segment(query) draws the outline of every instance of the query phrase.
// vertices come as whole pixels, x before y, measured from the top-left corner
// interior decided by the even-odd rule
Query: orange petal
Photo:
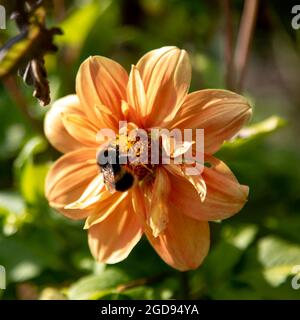
[[[58,100],[54,102],[52,106],[45,116],[44,129],[46,137],[55,148],[63,153],[69,152],[77,149],[83,147],[82,143],[77,140],[72,136],[68,133],[64,126],[62,119],[62,113],[67,113],[71,112],[78,115],[83,115],[79,101],[78,97],[75,95],[69,95],[65,97]]]
[[[188,55],[185,50],[181,50],[175,47],[164,47],[159,49],[150,51],[141,58],[137,64],[137,69],[138,69],[145,88],[147,104],[146,107],[146,115],[145,126],[148,128],[161,125],[162,126],[173,119],[178,110],[184,101],[189,88],[191,77],[191,68]]]
[[[121,107],[123,115],[123,119],[127,121],[127,127],[129,131],[134,128],[141,128],[143,125],[141,121],[141,118],[139,114],[139,110],[137,111],[130,105],[125,101],[122,101]]]
[[[204,222],[193,219],[181,213],[177,208],[174,207],[169,211],[173,213],[166,228],[162,234],[155,238],[152,234],[151,230],[146,230],[146,234],[148,239],[161,258],[168,264],[174,268],[183,271],[197,268],[203,261],[209,251],[210,237],[209,226],[207,222]],[[168,206],[172,207],[171,202]]]
[[[102,192],[99,198],[99,203],[96,213],[87,217],[85,224],[84,229],[88,229],[92,226],[99,223],[107,218],[123,201],[127,201],[127,197],[131,197],[132,203],[132,207],[134,211],[137,215],[142,225],[144,225],[146,218],[146,207],[144,199],[144,193],[141,187],[138,184],[130,190],[128,196],[128,192],[118,192],[112,193],[106,190]]]
[[[170,175],[170,178],[172,186],[172,192],[169,200],[185,214],[195,219],[206,221],[220,220],[225,219],[239,212],[247,201],[248,187],[243,185],[240,185],[228,167],[221,161],[212,157],[206,157],[205,161],[212,163],[212,168],[205,167],[201,177],[205,181],[206,189],[206,193],[205,198],[201,200],[197,191],[193,184],[188,180],[181,170],[175,171],[173,167],[170,171],[171,166],[167,166],[167,169],[174,175]]]
[[[116,115],[112,114],[109,114],[103,111],[104,106],[98,106],[96,105],[94,109],[97,120],[98,129],[107,128],[108,128],[112,129],[116,131],[118,128],[118,123],[120,119],[118,119]]]
[[[203,202],[205,200],[207,192],[207,189],[205,181],[202,175],[198,174],[200,175],[185,175],[186,177],[192,185],[193,185],[199,196],[201,201]]]
[[[98,128],[86,118],[86,116],[76,114],[72,113],[63,113],[62,116],[62,120],[66,130],[67,130],[69,134],[77,140],[83,145],[87,147],[96,147],[98,146],[97,139]]]
[[[204,203],[206,212],[208,217],[211,216],[210,212],[215,212],[215,217],[213,218],[225,219],[239,212],[243,207],[247,201],[249,190],[249,186],[241,185],[226,164],[220,160],[211,156],[210,157],[206,156],[205,160],[211,164],[211,167],[205,167],[202,175],[207,187],[207,194]]]
[[[118,118],[121,118],[121,100],[126,100],[126,90],[128,79],[127,73],[121,65],[110,59],[100,56],[94,56],[85,60],[81,65],[78,72],[76,80],[76,91],[78,95],[86,114],[91,122],[97,123],[97,116],[95,112],[95,106],[98,106],[105,113],[114,115]]]
[[[148,223],[152,231],[154,237],[156,237],[166,228],[169,218],[169,207],[168,198],[171,188],[169,179],[167,171],[159,167],[156,171],[156,175],[151,194],[150,206],[149,210]]]
[[[205,153],[210,154],[216,152],[224,141],[229,139],[239,131],[244,124],[248,121],[251,116],[252,111],[250,106],[245,98],[232,92],[225,90],[219,90],[210,89],[206,90],[201,90],[187,95],[186,99],[176,116],[172,124],[172,128],[191,129],[197,128],[204,129],[204,145]]]
[[[142,227],[137,216],[133,211],[130,198],[126,201],[121,202],[107,218],[101,222],[92,226],[88,231],[88,239],[91,252],[97,261],[107,263],[116,263],[125,259],[140,239],[142,235]]]
[[[128,86],[127,89],[128,103],[132,108],[134,113],[138,116],[140,122],[142,118],[146,116],[146,98],[144,86],[139,73],[138,69],[134,66],[133,65],[129,76]]]
[[[145,191],[138,183],[131,191],[132,203],[133,209],[139,218],[143,226],[147,218],[146,200],[145,197]]]
[[[103,176],[100,172],[92,181],[87,187],[83,193],[78,200],[65,206],[65,209],[83,209],[87,208],[96,203],[99,202],[103,193],[104,187],[105,189],[104,183]]]
[[[81,219],[92,213],[88,210],[74,209],[63,209],[69,204],[77,200],[84,192],[90,183],[98,174],[99,170],[96,164],[90,160],[95,159],[97,150],[92,148],[83,148],[78,150],[68,153],[56,161],[50,170],[46,178],[45,191],[46,196],[51,206],[55,208],[65,215],[73,219]]]
[[[86,220],[85,224],[84,229],[88,229],[92,227],[92,226],[101,222],[106,219],[109,215],[119,208],[120,208],[121,203],[125,200],[127,200],[128,194],[127,192],[116,192],[112,194],[107,190],[101,194],[98,205],[97,211],[93,214],[89,216]]]

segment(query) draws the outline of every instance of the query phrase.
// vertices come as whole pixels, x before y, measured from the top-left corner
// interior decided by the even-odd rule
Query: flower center
[[[137,138],[132,144],[130,143],[131,146],[128,151],[128,162],[126,166],[137,178],[138,180],[142,180],[148,175],[153,175],[155,165],[151,164],[151,141],[142,141]]]
[[[107,147],[102,149],[97,155],[97,163],[99,166],[104,177],[104,181],[106,186],[109,191],[126,191],[134,185],[134,183],[142,180],[146,178],[152,178],[154,174],[155,165],[151,163],[151,139],[141,139],[140,137],[136,137],[133,139],[118,135],[116,139],[110,142]]]

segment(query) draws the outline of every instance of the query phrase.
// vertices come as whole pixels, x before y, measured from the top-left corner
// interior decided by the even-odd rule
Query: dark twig
[[[181,293],[182,299],[190,299],[190,291],[189,276],[188,272],[181,272]]]
[[[226,86],[229,89],[233,89],[234,84],[233,83],[233,50],[234,52],[233,43],[233,32],[232,15],[231,0],[222,0],[221,3],[223,7],[224,15],[224,50],[226,66],[225,76]]]
[[[253,33],[257,14],[258,0],[245,0],[244,7],[241,20],[235,52],[234,63],[236,79],[236,90],[240,92],[243,88],[243,84],[247,62]]]
[[[65,2],[64,0],[53,0],[54,12],[55,21],[57,22],[61,22],[65,17],[66,13]]]

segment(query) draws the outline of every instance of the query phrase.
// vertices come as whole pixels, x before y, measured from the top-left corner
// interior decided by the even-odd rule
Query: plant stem
[[[56,22],[61,22],[65,17],[66,13],[65,0],[53,0],[54,14],[54,15]]]
[[[232,17],[231,4],[231,0],[222,0],[221,3],[223,7],[224,13],[224,51],[226,66],[225,77],[226,87],[229,89],[233,89],[234,84],[233,83],[233,32]]]
[[[253,33],[257,14],[258,0],[245,0],[244,7],[241,20],[235,52],[234,61],[235,72],[236,78],[236,90],[240,92],[243,88],[243,84],[244,80],[246,67]]]
[[[189,277],[188,272],[181,272],[181,288],[182,292],[181,293],[182,299],[187,299],[187,301],[190,297],[190,292]]]

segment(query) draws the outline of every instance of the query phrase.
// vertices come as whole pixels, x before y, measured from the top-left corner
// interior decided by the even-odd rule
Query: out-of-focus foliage
[[[212,244],[210,253],[202,266],[197,270],[184,273],[177,272],[164,264],[144,239],[125,261],[115,265],[102,265],[94,262],[88,249],[83,223],[68,220],[50,208],[43,194],[45,176],[51,164],[59,155],[47,142],[39,129],[45,113],[31,96],[31,92],[18,81],[15,88],[3,81],[0,90],[0,264],[7,268],[7,290],[0,292],[3,299],[158,299],[181,298],[206,299],[300,299],[300,291],[292,288],[291,283],[295,270],[294,266],[300,264],[300,157],[298,144],[300,112],[299,74],[300,62],[300,32],[291,29],[291,4],[280,1],[261,2],[245,83],[245,93],[254,104],[254,116],[250,125],[231,141],[227,142],[217,155],[229,165],[241,182],[250,186],[249,201],[241,213],[230,219],[219,223],[211,223]],[[53,100],[74,91],[74,79],[80,63],[88,56],[96,54],[112,57],[128,68],[147,50],[166,45],[175,45],[187,49],[191,55],[193,70],[192,90],[203,88],[225,88],[224,35],[223,11],[219,1],[147,0],[98,0],[55,1],[56,7],[48,14],[49,25],[59,25],[65,33],[56,40],[60,48],[58,54],[46,56],[46,60]],[[236,31],[244,1],[232,1],[233,24]],[[3,44],[15,31],[12,22],[7,22],[7,31],[0,30],[0,40]]]
[[[34,88],[33,94],[39,101],[41,106],[47,106],[50,102],[50,96],[49,83],[47,77],[47,72],[45,67],[44,54],[52,52],[56,52],[57,48],[53,42],[54,36],[62,33],[60,29],[56,27],[48,29],[45,24],[47,16],[47,1],[32,0],[14,1],[7,2],[6,0],[1,0],[0,3],[2,10],[4,7],[4,13],[10,15],[11,20],[14,20],[19,31],[17,35],[15,35],[2,45],[0,49],[0,78],[5,78],[14,71],[18,70],[18,74],[22,76],[25,83]],[[2,17],[4,20],[6,17]]]

